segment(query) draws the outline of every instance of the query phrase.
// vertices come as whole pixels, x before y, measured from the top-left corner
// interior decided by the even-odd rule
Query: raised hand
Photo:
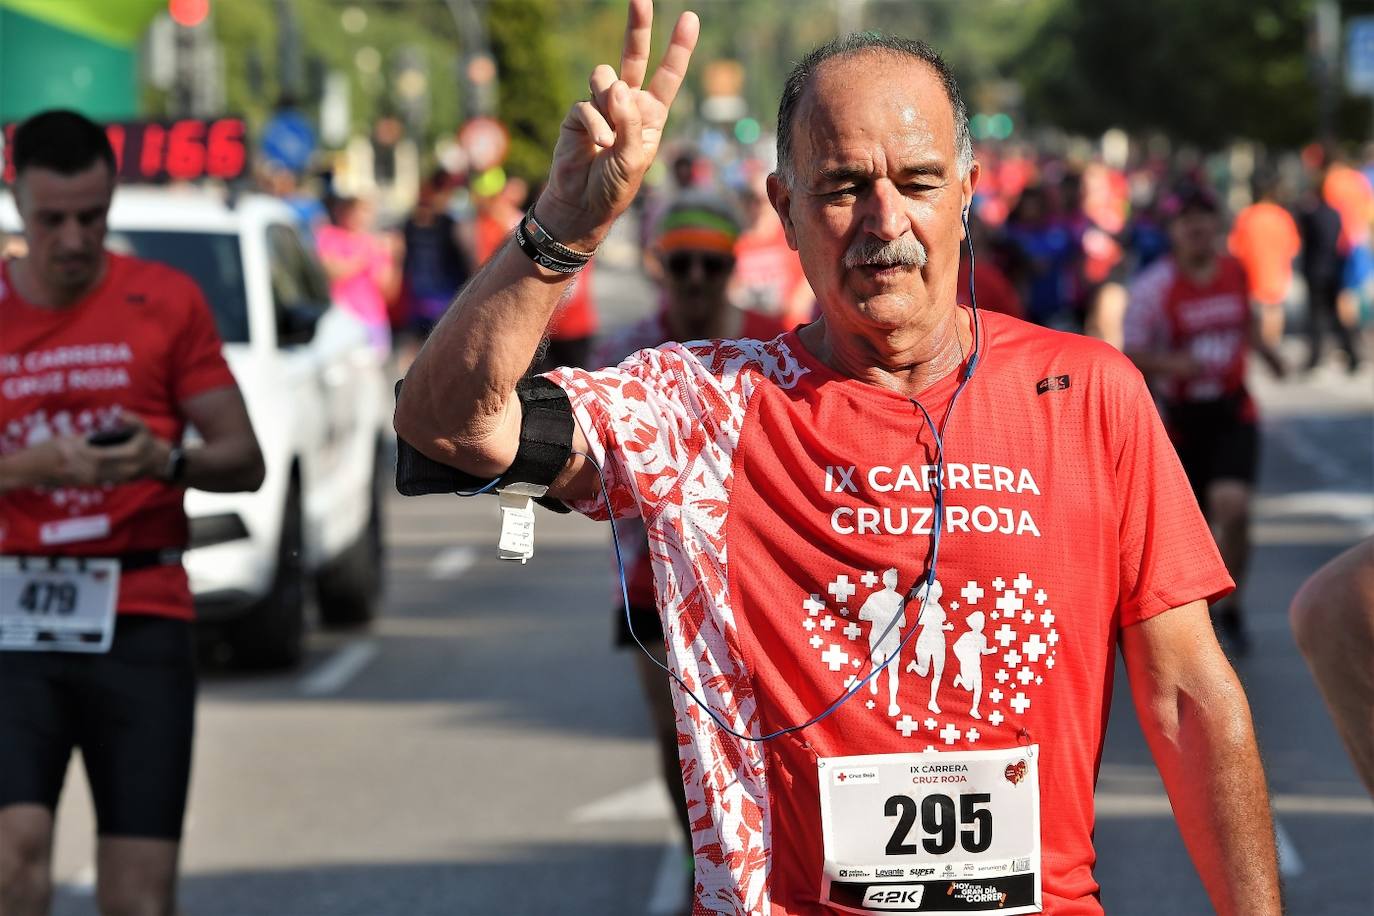
[[[590,76],[590,100],[574,104],[564,120],[554,154],[548,184],[537,205],[536,215],[555,237],[572,247],[590,251],[599,243],[617,217],[630,206],[656,154],[670,108],[684,78],[698,36],[699,22],[694,12],[684,12],[676,24],[663,59],[646,88],[644,81],[648,70],[653,9],[652,0],[630,0],[619,76],[609,65],[599,65]]]

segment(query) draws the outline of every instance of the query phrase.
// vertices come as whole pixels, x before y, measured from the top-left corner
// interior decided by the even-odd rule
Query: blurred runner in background
[[[404,327],[399,369],[402,374],[416,352],[474,269],[470,228],[462,224],[448,212],[447,205],[453,186],[453,177],[443,170],[437,170],[421,184],[417,201],[401,230],[404,246],[401,274],[401,290]]]
[[[50,906],[54,817],[72,750],[80,748],[96,815],[97,904],[104,914],[175,914],[177,865],[191,763],[196,691],[191,594],[180,556],[190,539],[182,495],[185,487],[222,492],[257,489],[264,477],[263,460],[242,398],[226,363],[210,309],[192,279],[163,265],[105,252],[106,219],[114,188],[115,155],[102,128],[72,111],[52,111],[33,116],[14,132],[15,199],[28,245],[28,256],[0,265],[0,524],[1,573],[8,578],[0,602],[0,913],[10,916],[45,914]],[[24,647],[21,637],[53,614],[87,624],[81,641],[46,640]],[[115,568],[86,566],[88,557],[117,561]],[[53,566],[56,557],[83,557],[81,565]],[[183,436],[193,424],[199,445],[183,445]]]
[[[761,162],[754,161],[747,169],[746,183],[739,196],[744,218],[744,229],[735,247],[736,263],[729,290],[730,301],[739,309],[776,318],[785,331],[811,320],[815,300],[804,275],[798,254],[789,245],[781,222],[768,200],[766,186],[767,173]]]
[[[478,265],[484,264],[507,242],[514,227],[519,223],[524,211],[523,206],[529,196],[529,186],[522,178],[498,179],[494,187],[486,175],[480,175],[472,183],[472,195],[476,211],[475,224],[475,252]]]
[[[1019,318],[1026,318],[1020,297],[1015,288],[996,262],[988,228],[978,216],[970,215],[968,224],[972,237],[972,246],[977,253],[974,271],[975,290],[978,308]],[[969,305],[969,258],[967,249],[961,248],[958,280],[956,286],[956,295],[960,305]]]
[[[704,192],[688,192],[669,204],[660,221],[652,251],[662,265],[661,304],[653,314],[598,343],[591,365],[612,367],[636,351],[665,343],[728,338],[771,339],[786,330],[776,316],[744,311],[731,304],[727,294],[741,230],[739,218],[724,198]],[[684,846],[690,851],[692,844],[679,752],[673,686],[660,665],[668,665],[665,637],[655,596],[650,548],[643,522],[636,517],[617,521],[616,535],[624,565],[629,603],[628,611],[618,604],[614,610],[616,647],[632,649],[657,739],[663,775],[683,831]],[[691,893],[692,863],[689,851],[685,877]],[[652,655],[656,664],[638,650],[635,637]]]
[[[1006,238],[1020,251],[1021,271],[1017,279],[1023,293],[1027,319],[1041,325],[1062,328],[1072,323],[1071,315],[1076,284],[1075,278],[1081,259],[1079,240],[1053,207],[1050,193],[1042,186],[1032,185],[1024,190],[1005,227]]]
[[[1164,204],[1169,220],[1172,255],[1157,261],[1132,284],[1124,331],[1124,350],[1156,385],[1172,440],[1237,589],[1212,607],[1215,622],[1235,654],[1248,652],[1249,638],[1239,603],[1249,551],[1249,516],[1251,495],[1257,472],[1259,445],[1256,406],[1244,384],[1251,345],[1280,377],[1285,370],[1275,351],[1259,336],[1245,271],[1237,260],[1219,252],[1219,205],[1211,192],[1199,186],[1185,186]]]
[[[1326,201],[1341,215],[1340,251],[1345,260],[1338,305],[1338,317],[1349,327],[1357,326],[1362,290],[1374,272],[1374,254],[1370,250],[1371,221],[1374,217],[1374,187],[1365,175],[1351,166],[1338,149],[1332,149],[1328,157],[1328,166],[1322,185],[1322,193]]]
[[[1255,202],[1244,208],[1237,214],[1228,241],[1229,250],[1241,263],[1245,270],[1253,299],[1259,310],[1261,336],[1270,347],[1277,347],[1282,339],[1284,323],[1284,307],[1293,279],[1293,263],[1302,248],[1297,225],[1287,209],[1278,203],[1278,178],[1274,175],[1261,175],[1255,181]]]
[[[399,293],[400,277],[396,255],[391,245],[373,232],[374,209],[370,201],[360,197],[335,197],[330,204],[331,223],[318,227],[315,234],[317,250],[331,285],[331,294],[334,300],[366,324],[370,342],[382,353],[389,355],[391,347],[391,326],[387,303]]]
[[[1352,372],[1358,368],[1360,361],[1356,330],[1346,324],[1339,305],[1347,262],[1343,241],[1343,224],[1341,214],[1329,202],[1322,190],[1328,182],[1327,170],[1324,166],[1315,176],[1312,185],[1303,196],[1299,211],[1301,246],[1301,268],[1307,289],[1307,333],[1309,350],[1306,368],[1310,371],[1317,368],[1323,359],[1327,326],[1335,333],[1339,344],[1346,354],[1347,367]]]

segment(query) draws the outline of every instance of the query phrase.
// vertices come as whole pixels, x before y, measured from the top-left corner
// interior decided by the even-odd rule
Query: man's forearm
[[[261,486],[264,475],[263,459],[255,441],[244,442],[234,439],[188,448],[185,453],[185,469],[179,485],[210,492],[231,492],[254,491]]]
[[[1218,914],[1279,914],[1281,910],[1274,834],[1263,773],[1248,706],[1239,684],[1232,674],[1229,685],[1200,697],[1182,692],[1157,704],[1158,718],[1145,729],[1167,789],[1183,839]]]
[[[396,407],[395,424],[398,435],[430,457],[484,476],[503,472],[514,457],[513,446],[506,455],[496,435],[507,421],[508,401],[517,381],[528,369],[553,312],[569,286],[570,275],[556,274],[539,267],[510,241],[469,282],[424,345],[407,374],[405,387]]]

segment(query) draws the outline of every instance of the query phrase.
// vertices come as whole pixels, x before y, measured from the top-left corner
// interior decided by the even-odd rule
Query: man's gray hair
[[[861,32],[838,37],[812,51],[791,70],[785,83],[778,110],[777,135],[777,172],[785,184],[791,185],[795,176],[793,168],[793,124],[799,104],[810,82],[821,65],[829,60],[869,52],[903,56],[923,62],[934,70],[945,91],[953,113],[955,136],[956,161],[960,177],[967,175],[974,161],[966,107],[954,76],[942,57],[932,47],[921,41],[873,32]]]

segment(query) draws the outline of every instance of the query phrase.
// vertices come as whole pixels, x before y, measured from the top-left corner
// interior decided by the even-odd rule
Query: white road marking
[[[1280,820],[1276,816],[1274,823],[1279,869],[1281,875],[1285,878],[1292,879],[1302,874],[1305,867],[1295,845]]]
[[[299,686],[300,693],[307,696],[322,696],[336,693],[367,666],[379,653],[378,647],[373,640],[356,640],[346,645],[327,660],[301,679]]]
[[[1309,815],[1358,816],[1374,816],[1374,802],[1365,796],[1308,795],[1304,794],[1285,793],[1271,795],[1271,806],[1276,813]],[[1100,817],[1171,816],[1173,812],[1168,797],[1161,791],[1155,792],[1098,791],[1095,796],[1095,812]]]
[[[681,912],[689,901],[683,900],[683,894],[686,883],[686,852],[679,838],[675,835],[670,837],[664,848],[656,873],[652,892],[647,904],[647,913],[652,916]]]
[[[431,579],[445,580],[459,577],[474,565],[477,560],[477,551],[473,547],[451,547],[437,554],[430,563],[428,569],[428,574]]]
[[[1307,516],[1320,515],[1359,520],[1374,516],[1374,494],[1355,491],[1305,491],[1257,496],[1254,501],[1254,512],[1257,517],[1269,516],[1273,517],[1297,515]]]
[[[673,817],[672,805],[667,792],[660,779],[652,779],[574,809],[569,818],[572,823],[580,823],[600,821],[632,821],[667,820]]]

